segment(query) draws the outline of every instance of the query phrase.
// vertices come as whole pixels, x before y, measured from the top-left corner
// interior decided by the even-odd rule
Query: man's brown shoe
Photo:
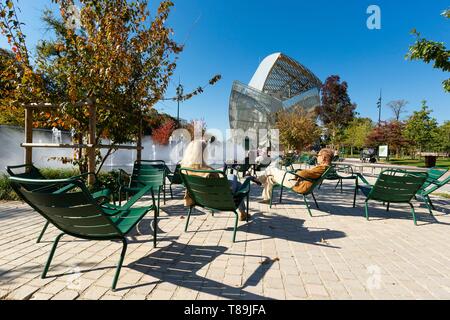
[[[239,210],[239,221],[247,221],[247,215],[248,217],[248,221],[251,217],[251,215],[246,213],[247,212],[243,211]]]

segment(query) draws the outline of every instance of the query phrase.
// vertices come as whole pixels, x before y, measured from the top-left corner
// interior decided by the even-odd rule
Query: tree
[[[409,141],[404,135],[403,133],[405,125],[403,122],[393,120],[388,122],[384,121],[377,126],[373,128],[366,138],[366,144],[371,147],[377,147],[384,144],[388,145],[389,150],[395,150],[396,156],[398,159],[401,149],[409,145]]]
[[[176,129],[176,123],[172,119],[168,119],[163,125],[153,131],[152,137],[153,141],[159,144],[163,145],[167,145],[169,142],[170,137],[175,129]]]
[[[288,149],[303,150],[308,146],[312,144],[320,138],[321,131],[312,115],[307,113],[302,107],[297,107],[292,110],[283,110],[277,113],[276,118],[276,126],[279,131],[279,137],[281,145]]]
[[[405,137],[417,146],[420,152],[425,151],[429,151],[436,150],[439,143],[439,138],[438,125],[436,119],[431,117],[431,112],[432,112],[426,104],[426,101],[422,101],[421,111],[414,111],[413,115],[407,120],[405,128]]]
[[[445,121],[443,125],[439,127],[439,133],[440,149],[448,154],[450,154],[450,121]]]
[[[336,75],[329,76],[322,87],[322,103],[316,110],[320,120],[321,120],[324,125],[333,145],[338,141],[338,136],[354,117],[354,112],[356,108],[356,104],[352,104],[347,92],[348,86],[346,82],[340,82],[340,77]]]
[[[443,42],[438,42],[426,39],[421,37],[420,33],[413,29],[411,33],[416,36],[416,40],[414,44],[409,47],[409,52],[406,56],[407,59],[412,60],[421,60],[427,63],[433,62],[433,67],[448,72],[450,71],[450,50],[448,50]],[[450,79],[443,80],[443,86],[445,91],[450,92]],[[446,9],[442,14],[445,18],[450,19],[450,9]]]
[[[400,100],[395,100],[391,101],[386,105],[390,108],[394,115],[394,119],[397,121],[400,121],[401,114],[406,112],[405,109],[405,108],[408,103],[408,101],[402,99]]]
[[[344,134],[344,144],[350,146],[351,150],[351,155],[353,155],[354,148],[362,148],[365,146],[367,137],[373,128],[373,124],[371,118],[354,118],[349,124],[349,126],[345,129]]]
[[[173,31],[166,23],[173,4],[171,0],[164,0],[158,4],[156,13],[150,13],[146,1],[108,0],[84,0],[76,1],[80,8],[75,7],[75,0],[53,0],[60,8],[58,17],[52,11],[44,11],[43,21],[54,34],[53,40],[40,42],[37,47],[36,67],[33,69],[30,65],[24,36],[20,29],[20,24],[15,13],[15,6],[11,0],[0,1],[0,26],[16,54],[16,59],[24,70],[24,75],[19,81],[13,102],[16,106],[28,102],[53,102],[61,105],[58,111],[40,113],[46,123],[66,129],[75,129],[76,142],[81,143],[86,139],[89,121],[89,114],[87,108],[76,103],[89,98],[95,102],[97,122],[96,131],[97,143],[103,138],[108,138],[114,145],[135,141],[141,134],[144,120],[154,105],[163,98],[170,79],[176,67],[177,56],[184,48],[173,40]],[[212,85],[219,79],[215,75]]]

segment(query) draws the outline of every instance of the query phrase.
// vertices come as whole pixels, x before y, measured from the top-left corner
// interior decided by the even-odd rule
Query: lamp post
[[[380,88],[380,96],[377,103],[377,107],[379,111],[378,125],[382,124],[381,123],[381,113],[382,97],[382,91]]]

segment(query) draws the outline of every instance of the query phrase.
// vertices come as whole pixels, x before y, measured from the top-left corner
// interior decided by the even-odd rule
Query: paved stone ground
[[[324,184],[317,194],[320,209],[313,208],[313,217],[309,216],[301,200],[293,194],[286,195],[286,201],[269,209],[269,205],[258,203],[261,188],[253,186],[250,208],[252,218],[249,223],[240,222],[236,243],[232,244],[233,217],[231,213],[217,213],[213,216],[207,211],[196,211],[191,221],[188,232],[184,232],[185,210],[182,204],[182,189],[176,189],[174,200],[169,200],[162,208],[157,249],[152,246],[151,214],[142,220],[129,240],[129,245],[116,292],[109,290],[121,248],[121,243],[108,241],[87,241],[64,236],[58,247],[47,279],[39,279],[54,238],[59,232],[51,226],[39,245],[35,242],[45,220],[26,205],[19,202],[0,202],[0,298],[5,299],[450,299],[450,200],[435,198],[437,209],[434,218],[428,215],[426,209],[415,201],[418,214],[418,226],[414,226],[408,205],[393,205],[390,212],[386,212],[380,204],[372,203],[370,209],[370,222],[363,217],[362,197],[358,197],[358,207],[352,208],[352,191],[350,182],[344,185],[344,192],[335,191],[332,181]]]

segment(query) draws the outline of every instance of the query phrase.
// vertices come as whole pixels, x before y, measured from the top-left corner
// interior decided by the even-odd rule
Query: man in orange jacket
[[[309,190],[313,183],[309,181],[301,179],[301,178],[312,179],[318,179],[328,168],[331,164],[334,153],[332,149],[321,149],[317,156],[318,165],[314,168],[302,170],[297,170],[296,173],[300,178],[297,176],[275,167],[271,167],[267,168],[265,174],[259,177],[259,181],[263,184],[264,188],[262,193],[263,201],[261,201],[267,204],[270,200],[272,190],[275,183],[282,184],[288,188],[292,188],[295,192],[303,194]]]

